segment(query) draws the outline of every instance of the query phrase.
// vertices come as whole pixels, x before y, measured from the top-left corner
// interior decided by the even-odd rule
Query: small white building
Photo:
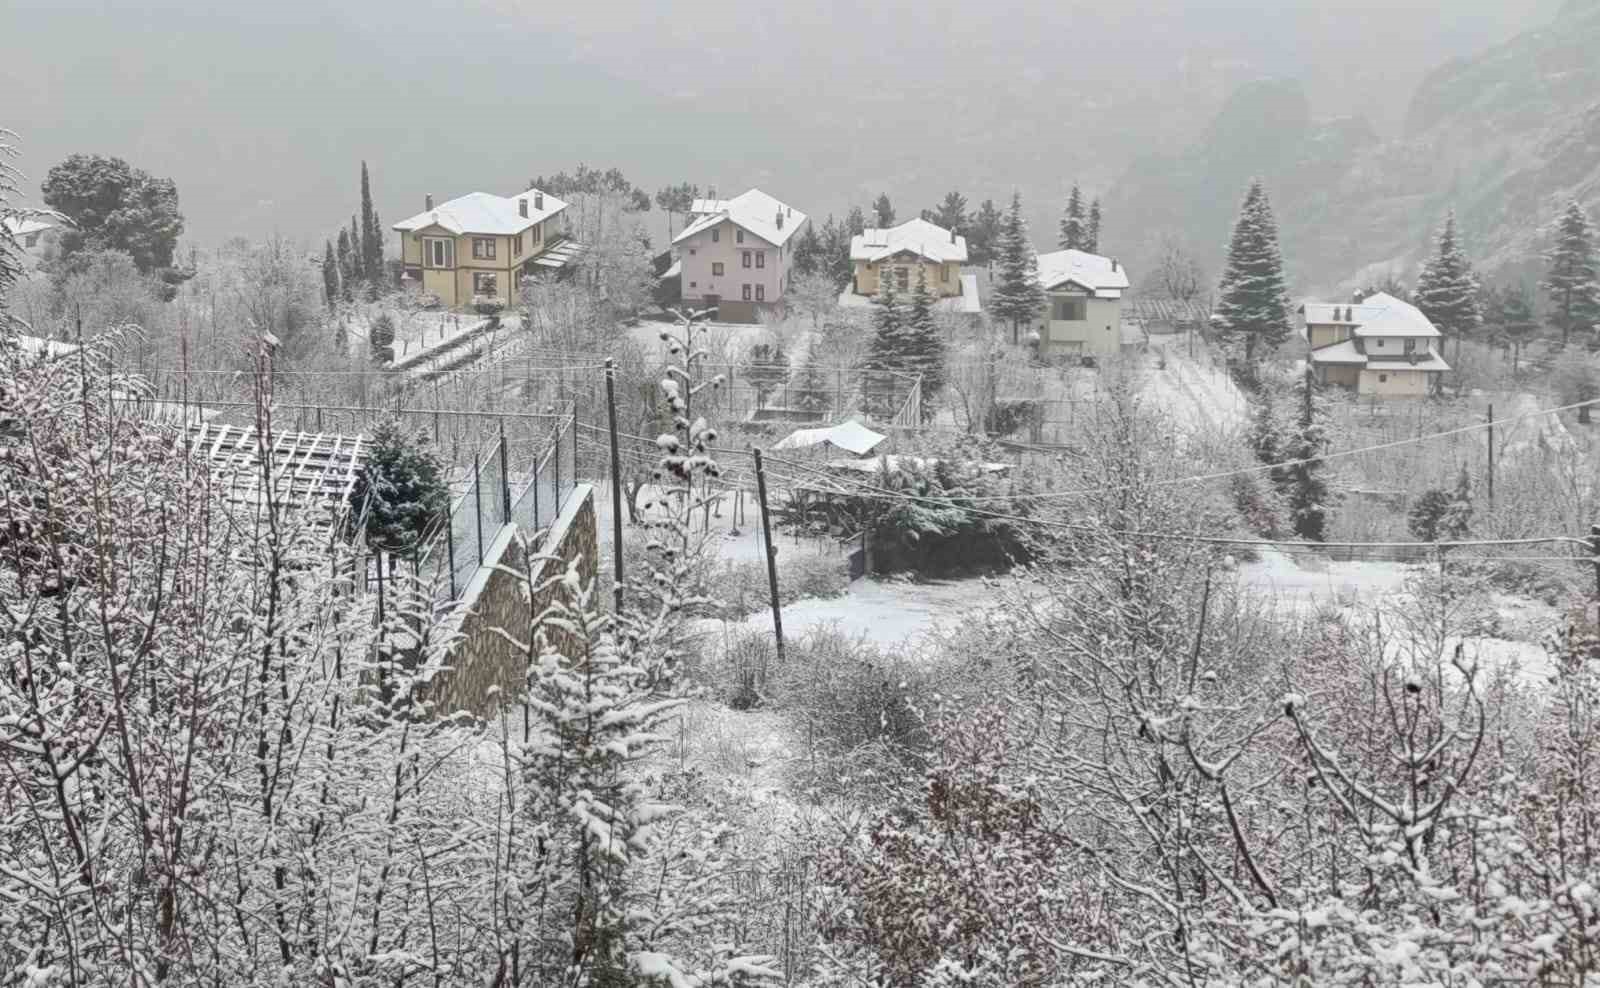
[[[1126,270],[1116,259],[1071,249],[1037,255],[1038,280],[1046,295],[1046,301],[1034,326],[1039,338],[1041,356],[1104,360],[1117,355],[1122,348],[1122,299],[1130,284]]]
[[[48,232],[56,227],[56,223],[47,219],[36,217],[23,218],[19,217],[7,217],[0,221],[18,244],[26,251],[36,251],[41,247]]]

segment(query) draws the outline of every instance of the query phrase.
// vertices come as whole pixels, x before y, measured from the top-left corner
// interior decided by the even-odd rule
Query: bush
[[[406,436],[399,423],[391,419],[380,423],[373,432],[367,462],[352,484],[349,506],[353,534],[361,534],[376,548],[396,552],[408,551],[419,543],[446,516],[449,509],[449,492],[439,460],[428,446],[425,434]]]
[[[741,561],[723,561],[712,565],[707,576],[707,596],[714,598],[701,612],[705,616],[734,620],[766,610],[771,604],[765,560]],[[780,602],[788,605],[804,599],[837,597],[844,593],[849,583],[845,559],[834,553],[786,552],[779,546],[778,575]]]
[[[393,361],[393,346],[396,336],[394,320],[388,313],[380,313],[370,324],[368,333],[369,345],[375,362],[384,363]]]

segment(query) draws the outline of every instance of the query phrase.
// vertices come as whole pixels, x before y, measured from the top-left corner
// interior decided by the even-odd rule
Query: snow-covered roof
[[[17,238],[41,232],[56,227],[55,223],[49,220],[32,217],[4,217],[0,222],[11,235]]]
[[[42,354],[49,358],[53,358],[70,354],[78,350],[77,344],[29,335],[19,334],[13,337],[22,351],[31,354]]]
[[[1375,353],[1369,350],[1364,352],[1355,338],[1313,349],[1309,355],[1312,363],[1322,365],[1346,365],[1364,367],[1377,370],[1415,370],[1445,372],[1450,370],[1448,363],[1437,353],[1430,349],[1411,354],[1397,353]]]
[[[940,462],[939,458],[929,458],[910,456],[902,457],[892,454],[885,456],[851,460],[830,460],[824,465],[829,469],[841,470],[862,473],[874,473],[884,468],[892,472],[905,465],[918,469],[926,469]],[[985,462],[973,464],[983,472],[992,474],[1010,471],[1010,464]]]
[[[726,220],[730,221],[774,246],[783,246],[807,220],[806,215],[758,189],[751,189],[730,200],[698,199],[691,205],[691,212],[698,217],[671,241],[676,244]]]
[[[1309,356],[1313,363],[1322,364],[1344,364],[1364,366],[1367,361],[1366,355],[1358,350],[1353,339],[1314,349]]]
[[[877,262],[903,252],[909,252],[936,263],[964,263],[969,259],[966,238],[918,217],[888,229],[869,229],[851,238],[850,257],[852,261]]]
[[[1099,297],[1120,298],[1122,292],[1131,285],[1125,268],[1114,259],[1073,249],[1065,249],[1038,255],[1037,264],[1039,283],[1048,290],[1073,284]]]
[[[1365,338],[1378,336],[1393,337],[1441,337],[1440,333],[1420,310],[1409,303],[1381,291],[1358,304],[1341,305],[1307,301],[1301,306],[1307,325],[1351,325],[1355,336]]]
[[[829,427],[797,430],[774,445],[774,449],[788,449],[805,448],[825,443],[855,455],[864,455],[888,438],[853,420]]]
[[[393,225],[393,229],[406,232],[437,226],[455,234],[515,235],[565,210],[568,204],[550,194],[534,189],[529,189],[509,198],[482,192],[475,192],[450,200]],[[527,215],[523,215],[519,202],[525,202]]]

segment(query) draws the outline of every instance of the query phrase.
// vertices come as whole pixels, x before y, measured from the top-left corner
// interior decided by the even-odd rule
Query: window
[[[755,266],[759,269],[765,267],[765,250],[755,252]]]
[[[764,288],[764,284],[759,283],[755,285],[755,297],[757,301],[765,301]]]
[[[1379,383],[1386,383],[1388,379],[1388,374],[1379,374],[1378,377]]]
[[[742,294],[743,300],[751,300],[752,296],[752,287],[748,282],[742,285]]]
[[[741,266],[746,269],[751,268],[751,251],[743,251],[741,254]]]
[[[449,268],[454,266],[453,251],[454,242],[447,238],[424,238],[424,256],[425,266],[432,268]]]
[[[1404,340],[1404,351],[1408,354],[1414,353],[1416,349],[1416,344],[1417,342],[1415,338],[1408,338]]]
[[[1085,321],[1087,317],[1087,310],[1086,299],[1080,298],[1065,298],[1057,297],[1051,299],[1051,319],[1055,321]]]
[[[474,294],[490,297],[497,296],[497,274],[490,272],[473,272],[473,286]]]
[[[716,243],[720,242],[720,228],[713,228],[711,232],[712,236],[712,242]]]
[[[724,266],[723,262],[713,262],[712,267],[712,274],[715,276],[722,276],[724,273]]]
[[[524,239],[523,234],[518,233],[514,238],[513,245],[514,256],[519,256],[523,253],[524,247]]]
[[[690,282],[690,287],[692,288],[696,288],[697,286],[697,282],[693,281]]]
[[[741,228],[736,231],[736,243],[740,244],[744,243],[744,232]]]
[[[940,281],[943,283],[948,283],[950,272],[950,265],[940,265]]]
[[[696,251],[694,248],[690,248],[689,253],[692,257],[696,255]]]
[[[24,243],[24,248],[31,248],[37,245],[40,235],[38,232],[28,234],[25,238]]]
[[[1386,342],[1381,338],[1376,339],[1376,346],[1379,348],[1383,348]]]
[[[472,249],[472,255],[474,259],[495,259],[496,255],[495,239],[491,238],[473,238]]]

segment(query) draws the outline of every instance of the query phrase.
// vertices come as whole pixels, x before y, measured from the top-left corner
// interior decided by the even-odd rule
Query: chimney
[[[1111,258],[1111,269],[1113,273],[1117,272],[1119,268],[1119,261],[1115,258]]]
[[[543,203],[544,199],[543,192],[535,191],[534,198],[534,208],[542,211],[544,207]]]
[[[434,207],[434,200],[432,194],[425,194],[425,211],[431,212]]]
[[[528,203],[526,197],[518,197],[518,203],[519,213],[522,218],[527,218],[529,214],[528,211]]]
[[[950,232],[950,243],[955,245],[957,238],[956,232],[953,228]]]
[[[778,210],[776,214],[775,221],[777,229],[781,230],[783,228],[784,218],[784,214],[782,210]]]

